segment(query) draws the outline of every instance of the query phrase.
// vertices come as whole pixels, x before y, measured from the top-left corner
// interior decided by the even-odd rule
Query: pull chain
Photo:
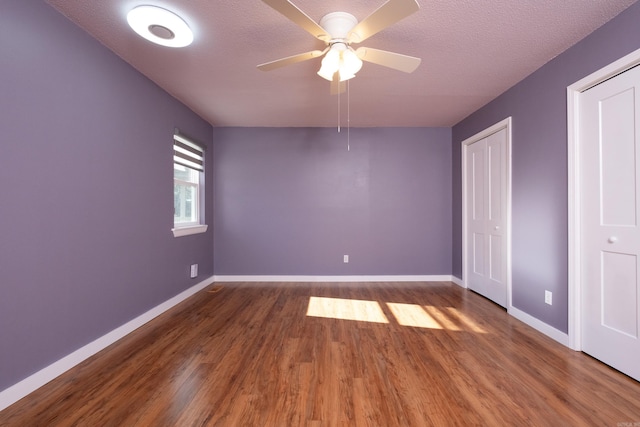
[[[350,80],[347,80],[347,148],[349,152],[350,150]]]
[[[340,108],[341,104],[340,97],[340,92],[338,89],[338,110],[337,108],[338,114],[338,118],[337,123],[338,121],[337,128],[337,132],[340,133],[341,129],[340,122],[341,114]]]

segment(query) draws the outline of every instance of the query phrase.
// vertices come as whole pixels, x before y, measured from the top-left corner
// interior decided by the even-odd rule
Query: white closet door
[[[636,67],[588,90],[580,95],[580,126],[582,181],[581,231],[583,260],[582,307],[582,342],[584,351],[636,379],[640,381],[640,291],[638,279],[638,257],[640,253],[640,231],[638,227],[639,197],[640,183],[638,165],[640,159],[638,141],[640,129],[640,67]]]
[[[507,187],[506,128],[495,133],[468,146],[466,155],[467,221],[467,283],[468,287],[504,307],[507,303],[507,243],[506,234]]]

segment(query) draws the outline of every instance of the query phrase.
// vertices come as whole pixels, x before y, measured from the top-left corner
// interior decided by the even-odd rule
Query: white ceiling
[[[368,39],[361,45],[421,57],[423,62],[412,75],[367,63],[350,83],[349,92],[338,97],[329,95],[329,83],[315,74],[321,65],[319,58],[268,72],[256,70],[257,64],[324,47],[322,43],[259,0],[47,0],[56,8],[149,78],[215,126],[325,127],[337,125],[339,101],[341,122],[347,125],[347,100],[349,104],[349,124],[354,127],[379,127],[452,126],[493,99],[635,2],[630,0],[419,0],[421,10]],[[173,11],[183,17],[195,33],[195,42],[187,48],[175,49],[154,45],[135,34],[126,23],[126,13],[139,4],[154,4]],[[335,11],[349,12],[361,20],[382,4],[385,0],[292,0],[295,4],[317,22],[327,13]]]

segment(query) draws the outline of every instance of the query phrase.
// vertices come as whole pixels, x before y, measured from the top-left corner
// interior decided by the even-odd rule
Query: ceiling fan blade
[[[283,58],[265,63],[258,65],[257,68],[263,71],[268,71],[282,67],[288,65],[312,59],[321,56],[326,52],[326,48],[325,51],[316,50]]]
[[[416,0],[389,0],[359,23],[349,32],[348,39],[349,43],[359,43],[372,36],[378,32],[410,15],[418,11],[420,7]]]
[[[330,85],[330,93],[331,95],[335,95],[346,92],[346,81],[340,81],[339,73],[337,72],[335,73],[334,74],[333,79]]]
[[[323,28],[296,6],[288,0],[264,0],[262,1],[292,21],[316,38],[328,42],[331,37]]]
[[[357,56],[362,60],[380,65],[408,73],[412,73],[419,66],[421,62],[420,58],[405,55],[387,51],[371,48],[361,47],[356,50]]]

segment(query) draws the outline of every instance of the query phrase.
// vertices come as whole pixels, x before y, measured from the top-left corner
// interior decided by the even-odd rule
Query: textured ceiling
[[[423,58],[415,73],[407,74],[367,62],[350,84],[348,92],[339,97],[329,95],[329,83],[315,74],[321,65],[319,58],[267,72],[256,70],[257,64],[324,47],[322,43],[259,0],[47,0],[56,8],[149,78],[215,126],[243,126],[312,127],[336,126],[339,117],[342,124],[356,127],[397,126],[451,126],[493,99],[635,2],[630,0],[419,0],[419,11],[366,40],[362,45]],[[126,13],[139,4],[153,4],[169,9],[183,17],[194,31],[196,41],[187,48],[175,49],[154,45],[135,34],[126,24]],[[382,4],[384,0],[292,0],[316,22],[327,13],[335,11],[349,12],[361,20]]]

